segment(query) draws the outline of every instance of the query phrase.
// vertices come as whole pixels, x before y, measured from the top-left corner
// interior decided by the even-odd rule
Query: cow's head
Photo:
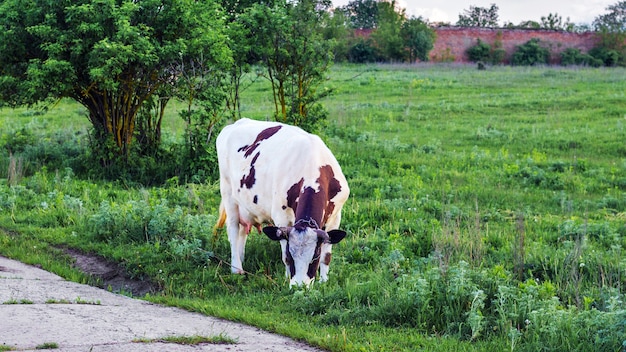
[[[347,234],[341,230],[332,230],[328,232],[316,228],[304,226],[282,227],[267,226],[263,228],[263,232],[271,239],[281,242],[283,262],[286,266],[287,273],[290,277],[290,286],[297,285],[302,285],[309,286],[314,279],[318,270],[321,261],[328,265],[330,261],[330,252],[323,249],[331,244],[339,243]]]

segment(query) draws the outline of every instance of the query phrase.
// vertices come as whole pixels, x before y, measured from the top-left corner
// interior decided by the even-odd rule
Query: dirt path
[[[49,272],[0,256],[0,346],[7,346],[19,350],[33,350],[46,343],[58,346],[55,351],[81,352],[94,351],[123,352],[160,351],[320,351],[309,346],[285,337],[263,331],[256,328],[174,308],[162,306],[112,293],[102,289],[67,281]],[[237,342],[233,344],[212,344],[186,345],[163,342],[162,338],[183,336],[226,337]],[[112,278],[117,274],[110,273]]]

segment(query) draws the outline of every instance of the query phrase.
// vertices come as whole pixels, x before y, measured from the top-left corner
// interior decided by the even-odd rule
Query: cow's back
[[[222,190],[222,202],[227,201],[236,205],[244,223],[249,222],[256,226],[266,222],[273,222],[279,225],[287,225],[294,220],[293,210],[288,207],[287,193],[295,185],[315,187],[322,166],[330,167],[335,177],[343,188],[334,200],[336,207],[333,212],[339,212],[348,195],[349,191],[346,180],[336,159],[320,138],[297,127],[278,123],[257,121],[244,118],[224,128],[218,137],[216,143],[220,172],[220,181]]]

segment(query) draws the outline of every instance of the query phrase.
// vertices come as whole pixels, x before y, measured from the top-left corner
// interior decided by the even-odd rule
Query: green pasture
[[[254,325],[334,351],[623,351],[626,345],[626,72],[623,68],[492,67],[483,71],[470,66],[405,65],[334,66],[324,88],[334,91],[323,103],[331,116],[320,134],[337,157],[350,184],[351,196],[343,209],[342,226],[350,235],[334,248],[329,281],[306,290],[289,289],[277,244],[253,232],[248,241],[244,276],[231,275],[228,267],[229,247],[224,230],[213,236],[219,202],[218,182],[180,184],[177,179],[151,188],[80,178],[81,156],[85,153],[88,123],[81,106],[61,100],[44,114],[39,109],[0,110],[0,144],[21,151],[10,156],[6,147],[0,157],[0,253],[54,271],[70,279],[83,282],[96,281],[73,270],[62,248],[71,247],[100,254],[122,264],[133,277],[154,281],[162,290],[144,299]],[[252,79],[242,95],[242,115],[259,119],[267,119],[273,111],[269,83]],[[184,129],[174,101],[167,114],[165,144],[179,144]]]

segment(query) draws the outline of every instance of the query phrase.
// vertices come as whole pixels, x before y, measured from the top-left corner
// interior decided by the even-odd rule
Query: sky
[[[618,3],[618,0],[474,0],[470,1],[452,0],[395,0],[400,7],[405,9],[408,16],[422,17],[432,22],[447,22],[453,24],[457,22],[460,14],[472,6],[490,8],[492,3],[497,5],[500,25],[510,22],[516,24],[530,20],[539,22],[542,16],[546,17],[551,13],[560,15],[564,23],[569,16],[569,21],[578,24],[591,24],[598,15],[608,13],[607,6]],[[343,6],[353,0],[332,0],[335,6]]]

